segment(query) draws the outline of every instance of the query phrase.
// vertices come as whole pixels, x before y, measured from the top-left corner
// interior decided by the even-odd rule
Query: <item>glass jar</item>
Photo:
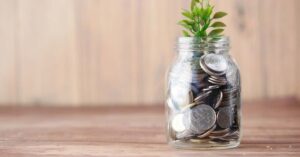
[[[204,41],[199,38],[183,37],[178,39],[178,54],[175,61],[168,74],[167,87],[166,109],[167,113],[167,136],[169,144],[175,148],[194,149],[220,149],[233,148],[239,146],[241,134],[241,91],[240,74],[239,69],[236,63],[229,53],[230,43],[228,37],[223,37],[208,39]]]

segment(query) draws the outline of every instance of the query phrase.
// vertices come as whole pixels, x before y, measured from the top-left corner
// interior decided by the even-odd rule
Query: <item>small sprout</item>
[[[191,0],[190,10],[183,10],[182,15],[186,18],[179,22],[179,26],[180,25],[186,29],[182,31],[183,35],[186,37],[198,37],[204,40],[208,38],[211,38],[221,36],[224,31],[224,27],[227,25],[220,21],[216,21],[214,20],[220,19],[226,16],[228,14],[224,12],[218,12],[214,13],[214,6],[210,5],[209,0]]]

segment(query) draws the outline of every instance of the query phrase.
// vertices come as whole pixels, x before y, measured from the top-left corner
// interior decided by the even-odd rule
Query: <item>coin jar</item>
[[[204,39],[189,37],[182,37],[178,39],[177,50],[177,55],[173,64],[168,73],[166,93],[167,135],[168,143],[175,148],[190,149],[219,149],[234,148],[239,146],[241,138],[241,94],[240,71],[235,61],[229,53],[230,42],[228,37],[221,37],[203,40]]]

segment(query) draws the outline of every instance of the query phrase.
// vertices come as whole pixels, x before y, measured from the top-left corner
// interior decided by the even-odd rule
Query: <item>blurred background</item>
[[[187,8],[190,1],[186,0],[0,0],[0,104],[25,106],[34,105],[74,106],[87,105],[143,105],[160,104],[164,102],[165,74],[172,61],[175,54],[176,38],[180,36],[181,29],[176,23],[181,17],[181,8]],[[230,14],[225,19],[227,26],[226,35],[231,36],[232,46],[231,52],[239,64],[242,73],[243,89],[243,99],[247,101],[280,98],[288,98],[293,99],[300,98],[300,30],[300,22],[299,18],[300,0],[213,0],[217,10],[224,10]]]

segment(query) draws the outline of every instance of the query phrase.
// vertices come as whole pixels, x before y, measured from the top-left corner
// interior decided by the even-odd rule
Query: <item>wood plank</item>
[[[0,0],[0,57],[0,93],[0,102],[2,103],[15,104],[17,101],[17,97],[18,93],[17,88],[17,66],[16,59],[17,55],[16,38],[18,26],[17,21],[16,23],[17,5],[16,0],[7,1],[5,0]]]
[[[296,92],[297,95],[299,100],[300,100],[300,83],[299,85],[300,79],[300,72],[299,68],[300,66],[300,62],[297,60],[298,65],[297,66],[298,82],[297,80],[298,90]],[[297,29],[297,44],[298,42],[297,54],[296,58],[299,59],[300,57],[300,43],[299,45],[300,41],[300,29]],[[296,6],[295,4],[296,10],[299,10],[300,8],[300,1],[296,0],[295,0],[296,2]],[[297,22],[297,28],[300,28],[300,22],[298,19]]]
[[[89,0],[85,1],[76,1],[76,11],[78,35],[78,39],[81,69],[80,71],[81,81],[80,85],[82,102],[88,104],[95,104],[104,103],[109,104],[118,103],[122,104],[123,103],[130,104],[138,102],[138,84],[139,66],[138,61],[140,52],[138,52],[137,37],[138,30],[137,25],[138,16],[137,1],[131,0],[103,1],[105,0]]]
[[[75,26],[73,4],[72,0],[51,1],[47,0],[31,0],[25,1],[19,0],[19,38],[19,50],[18,62],[20,65],[20,79],[20,99],[19,103],[32,105],[47,104],[47,103],[56,105],[67,104],[76,104],[78,101],[78,65],[77,58]]]
[[[72,108],[68,107],[58,108],[46,108],[28,107],[26,108],[0,107],[0,153],[4,156],[72,156],[76,157],[83,156],[148,156],[210,156],[214,157],[225,156],[243,156],[247,157],[254,156],[260,157],[271,156],[282,157],[280,156],[297,157],[300,155],[300,136],[298,123],[300,119],[300,103],[292,99],[286,99],[284,100],[275,100],[256,102],[249,102],[244,105],[243,126],[244,135],[240,148],[228,150],[212,151],[198,151],[176,150],[169,147],[165,142],[164,127],[164,123],[165,119],[163,107],[155,105],[151,107],[88,107]],[[273,110],[269,110],[271,106]]]
[[[298,60],[295,56],[298,54],[297,49],[297,35],[295,35],[297,31],[296,18],[297,20],[297,11],[295,7],[296,5],[294,0],[285,1],[277,0],[266,0],[260,2],[260,16],[261,40],[263,59],[265,63],[266,70],[265,71],[266,75],[265,76],[267,87],[267,97],[278,97],[291,96],[295,94],[297,89],[296,90],[295,82],[297,82],[297,73],[299,70],[297,66],[296,67]]]
[[[177,19],[179,14],[179,10],[174,10],[179,2],[175,1],[169,6],[169,1],[151,0],[144,0],[140,1],[139,16],[139,21],[138,25],[139,29],[138,43],[139,47],[140,57],[138,65],[140,65],[139,87],[141,92],[140,96],[142,101],[149,104],[156,102],[162,102],[164,99],[165,72],[169,66],[173,56],[176,51],[174,49],[176,42],[176,32],[178,36],[178,28],[180,28],[176,26]]]

